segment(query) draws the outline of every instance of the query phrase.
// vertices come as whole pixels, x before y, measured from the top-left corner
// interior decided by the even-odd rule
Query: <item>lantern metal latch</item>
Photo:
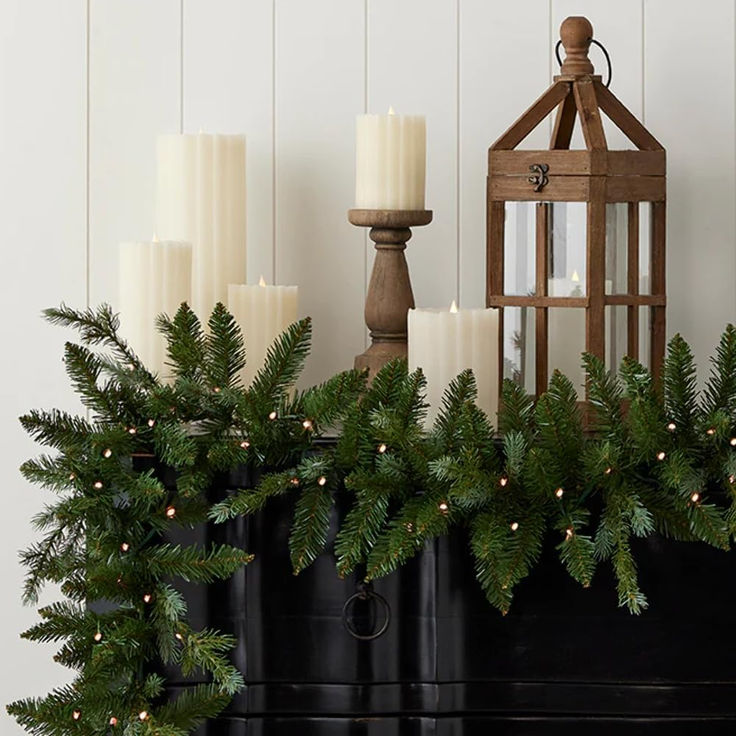
[[[528,182],[534,185],[534,191],[539,192],[549,183],[549,179],[547,175],[549,171],[549,165],[542,163],[529,165],[529,170],[533,173],[528,178]]]

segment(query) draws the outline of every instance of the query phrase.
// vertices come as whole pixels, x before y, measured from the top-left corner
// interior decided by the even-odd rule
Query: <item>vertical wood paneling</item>
[[[642,119],[642,0],[587,0],[583,3],[579,0],[552,0],[551,49],[553,73],[558,74],[560,69],[554,56],[555,45],[559,39],[559,27],[565,18],[572,15],[585,15],[593,25],[595,39],[605,46],[611,58],[613,73],[610,89],[637,118]],[[632,149],[636,147],[604,116],[604,128],[609,149]],[[608,72],[604,56],[599,48],[591,46],[590,57],[596,73],[601,75],[605,84]],[[571,148],[584,148],[584,143],[577,120]],[[564,60],[564,50],[561,46],[560,53]]]
[[[273,104],[273,18],[274,0],[255,0],[245,3],[240,0],[185,0],[183,31],[183,96],[184,132],[246,133],[248,278],[250,283],[256,283],[261,273],[269,282],[273,282]]]
[[[17,561],[17,551],[28,546],[36,537],[29,520],[51,496],[23,481],[17,469],[21,462],[38,453],[38,448],[22,431],[16,417],[34,407],[78,409],[60,361],[65,333],[40,321],[40,309],[65,301],[83,307],[86,299],[86,38],[86,1],[75,0],[60,4],[57,0],[11,0],[0,4],[0,195],[3,205],[0,221],[0,268],[4,281],[0,296],[0,307],[6,316],[3,331],[2,393],[0,400],[0,437],[2,441],[0,484],[3,490],[3,523],[0,583],[5,595],[0,632],[0,650],[6,665],[0,674],[0,699],[4,704],[16,698],[42,694],[68,680],[68,671],[52,662],[53,645],[42,646],[19,639],[18,633],[38,620],[34,609],[21,606],[20,593],[24,571]],[[5,735],[24,733],[2,708],[0,730]]]
[[[549,43],[549,5],[547,0],[518,0],[513,3],[490,3],[483,0],[462,0],[460,7],[460,192],[459,196],[461,301],[464,307],[479,307],[485,305],[485,199],[487,167],[487,149],[550,84]],[[523,146],[548,147],[549,127],[543,124],[528,137]]]
[[[154,227],[155,169],[156,165],[155,146],[157,133],[178,132],[180,122],[180,1],[174,0],[91,0],[90,17],[90,274],[90,299],[92,304],[108,301],[115,304],[117,296],[118,245],[120,241],[151,239]]]
[[[363,317],[365,273],[364,262],[364,233],[347,222],[347,212],[354,200],[355,115],[364,109],[364,4],[356,0],[276,0],[276,280],[282,284],[297,284],[300,288],[300,311],[314,318],[313,354],[306,367],[304,382],[320,381],[341,369],[352,367],[354,355],[363,351],[364,338]]]
[[[644,84],[645,124],[667,149],[668,169],[668,335],[679,332],[691,343],[699,360],[700,378],[708,374],[706,360],[726,323],[736,318],[736,293],[733,286],[736,269],[736,224],[734,204],[736,158],[734,147],[734,5],[732,0],[705,0],[696,9],[689,3],[673,3],[666,0],[646,0],[644,24]]]
[[[457,297],[457,120],[458,98],[457,73],[457,0],[436,0],[430,4],[424,0],[371,0],[368,4],[368,112],[385,113],[391,105],[398,113],[425,114],[427,119],[427,172],[426,207],[434,211],[433,223],[425,227],[415,229],[406,251],[417,306],[444,307]],[[374,251],[369,243],[368,276],[373,263]]]

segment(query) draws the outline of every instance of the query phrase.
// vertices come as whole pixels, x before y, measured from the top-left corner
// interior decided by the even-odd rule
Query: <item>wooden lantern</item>
[[[660,372],[665,348],[665,150],[600,80],[587,56],[594,32],[588,19],[573,16],[562,23],[560,36],[567,55],[551,87],[490,147],[487,198],[487,307],[500,308],[500,376],[519,378],[537,396],[546,389],[550,372],[571,356],[578,362],[583,349],[614,365],[625,354],[648,363],[656,375]],[[557,107],[549,150],[516,150],[520,143]],[[602,122],[603,111],[639,150],[609,150]],[[569,150],[576,119],[582,128],[585,150]],[[519,268],[524,258],[533,267]],[[534,335],[534,348],[525,348]],[[641,323],[648,310],[649,322]],[[517,233],[525,233],[520,245]]]

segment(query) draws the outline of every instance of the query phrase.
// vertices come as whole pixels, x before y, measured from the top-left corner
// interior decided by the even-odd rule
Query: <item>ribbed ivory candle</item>
[[[357,117],[356,134],[356,209],[423,210],[425,206],[426,127],[424,116],[415,115],[396,115],[391,108],[388,115],[363,114]]]
[[[165,339],[155,328],[156,317],[163,312],[173,316],[182,303],[190,300],[192,263],[192,245],[184,242],[154,240],[153,242],[128,242],[120,244],[119,297],[121,333],[149,369],[167,376]]]
[[[408,356],[409,370],[413,371],[421,367],[427,379],[427,400],[430,405],[426,424],[431,424],[442,406],[442,396],[451,381],[465,369],[472,369],[476,380],[478,391],[477,403],[488,415],[495,425],[498,408],[498,309],[469,309],[457,310],[454,301],[451,309],[411,309],[408,313]]]
[[[264,363],[267,351],[272,342],[291,324],[297,320],[298,306],[298,287],[266,285],[262,276],[258,285],[229,284],[228,289],[228,309],[240,326],[244,336],[247,361],[246,366],[240,374],[244,386],[248,387]]]
[[[191,242],[193,247],[192,286],[191,306],[202,320],[206,321],[217,302],[226,303],[229,283],[246,280],[246,214],[245,137],[241,135],[200,135],[161,135],[158,140],[156,226],[159,237]]]

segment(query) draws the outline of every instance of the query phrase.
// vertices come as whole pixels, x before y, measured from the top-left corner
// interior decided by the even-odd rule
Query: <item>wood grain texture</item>
[[[164,0],[154,3],[144,0],[91,0],[89,38],[90,69],[89,152],[90,210],[90,299],[92,304],[117,301],[118,250],[120,241],[151,239],[154,228],[156,149],[157,134],[179,132],[180,116],[180,5],[179,0]]]
[[[184,3],[183,32],[183,132],[195,133],[201,129],[208,132],[246,134],[248,281],[257,284],[260,274],[271,284],[274,280],[274,214],[272,181],[274,172],[273,65],[273,0],[188,0]]]

